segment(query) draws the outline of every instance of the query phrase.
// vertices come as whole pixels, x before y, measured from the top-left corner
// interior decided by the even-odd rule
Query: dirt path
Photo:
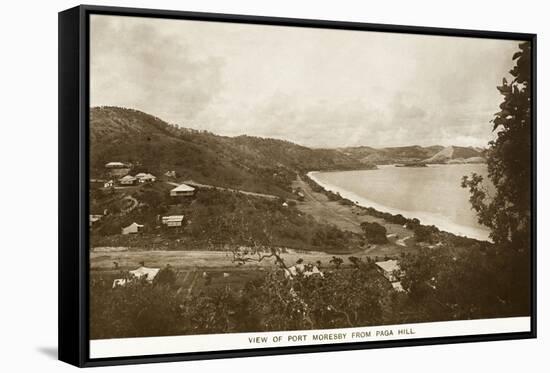
[[[253,192],[242,190],[222,187],[211,185],[197,183],[191,180],[185,181],[182,183],[196,188],[213,189],[225,191],[238,193],[255,197],[270,199],[274,200],[279,198],[278,196],[260,193]],[[180,184],[173,182],[169,182],[165,182],[170,185],[177,186],[182,185]]]
[[[323,222],[335,225],[342,229],[358,233],[362,233],[360,226],[361,221],[350,216],[350,209],[343,206],[334,201],[330,201],[326,195],[314,192],[309,185],[298,176],[296,181],[294,187],[298,187],[304,192],[304,201],[298,204],[301,211],[308,213],[319,219]]]

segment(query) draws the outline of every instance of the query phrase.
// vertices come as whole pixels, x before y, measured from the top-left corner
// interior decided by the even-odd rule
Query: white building
[[[153,175],[149,173],[139,173],[135,175],[136,179],[141,183],[151,182],[155,182],[156,181],[156,177]]]
[[[147,280],[148,282],[152,282],[160,270],[160,268],[150,268],[142,266],[143,267],[140,267],[135,270],[129,271],[129,272],[137,278],[143,278]]]
[[[171,190],[170,192],[170,196],[174,197],[187,196],[193,196],[195,193],[195,188],[185,184],[182,184],[177,187]]]
[[[118,180],[121,185],[133,185],[137,182],[137,178],[130,175],[127,175]]]
[[[387,261],[375,262],[376,266],[379,268],[383,275],[391,284],[393,288],[397,291],[404,291],[404,290],[400,282],[400,277],[401,279],[402,272],[397,260],[385,260]]]
[[[181,227],[183,224],[184,219],[184,215],[173,215],[169,216],[163,216],[162,219],[162,224],[166,225],[168,227]]]
[[[106,164],[105,165],[106,170],[107,168],[109,174],[113,177],[121,177],[128,174],[131,168],[130,165],[120,162],[110,162]]]
[[[121,162],[110,162],[106,164],[105,163],[105,168],[127,168],[127,165]]]
[[[133,222],[133,223],[126,227],[122,228],[122,232],[120,232],[124,235],[128,234],[132,234],[139,233],[144,226],[135,222]]]

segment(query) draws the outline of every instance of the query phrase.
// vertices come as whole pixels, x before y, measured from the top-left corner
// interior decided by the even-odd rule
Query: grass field
[[[304,195],[304,200],[297,203],[298,210],[306,214],[313,216],[318,222],[333,225],[342,230],[345,230],[361,234],[362,230],[360,226],[362,222],[377,223],[385,227],[388,235],[389,244],[380,245],[371,245],[364,250],[361,254],[366,254],[370,256],[374,256],[397,255],[403,252],[409,252],[414,245],[414,232],[398,224],[393,224],[388,222],[383,219],[368,214],[367,211],[359,206],[342,204],[338,201],[332,201],[323,193],[316,192],[304,181],[300,177],[292,184],[293,188],[298,188],[302,190]]]

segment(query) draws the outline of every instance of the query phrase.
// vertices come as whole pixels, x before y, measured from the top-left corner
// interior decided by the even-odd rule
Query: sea
[[[487,164],[444,164],[425,167],[397,167],[393,165],[383,165],[373,170],[322,172],[313,171],[308,174],[313,180],[326,189],[336,193],[362,206],[371,207],[377,210],[394,214],[400,214],[408,218],[417,218],[425,225],[435,225],[441,230],[458,235],[485,241],[489,241],[489,230],[478,223],[477,215],[471,207],[468,190],[461,187],[461,181],[463,176],[475,173],[482,175],[487,183]]]

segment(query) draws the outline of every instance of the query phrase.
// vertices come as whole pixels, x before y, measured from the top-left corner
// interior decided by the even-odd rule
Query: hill
[[[290,185],[298,173],[314,170],[344,170],[373,168],[370,163],[360,161],[335,149],[312,149],[286,141],[248,136],[229,137],[216,135],[209,132],[183,128],[169,124],[156,117],[136,110],[116,107],[97,107],[90,110],[90,170],[92,178],[101,178],[105,176],[104,164],[114,161],[131,163],[133,167],[132,173],[144,171],[159,176],[170,170],[174,170],[181,180],[192,179],[197,182],[235,188],[287,197],[291,191]]]
[[[375,148],[365,146],[357,147],[340,148],[339,150],[343,153],[352,157],[364,163],[373,164],[384,164],[403,163],[418,162],[424,160],[433,156],[439,152],[445,147],[439,146],[422,147],[417,145],[412,146]]]
[[[429,163],[433,164],[438,163],[485,163],[484,150],[480,148],[453,146],[444,147],[439,145],[425,147],[415,145],[411,146],[376,148],[365,146],[358,147],[338,148],[344,154],[354,158],[363,163],[368,164],[424,164]]]
[[[450,146],[443,149],[429,158],[424,160],[425,163],[482,163],[485,161],[483,157],[483,152],[473,148],[474,147],[466,147]]]

